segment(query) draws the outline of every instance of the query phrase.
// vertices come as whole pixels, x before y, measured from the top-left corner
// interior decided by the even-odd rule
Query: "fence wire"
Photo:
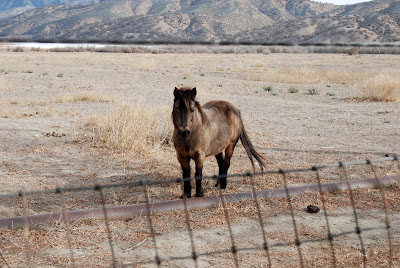
[[[59,223],[64,225],[68,250],[69,259],[71,267],[78,267],[76,251],[73,246],[72,237],[71,221],[65,199],[65,193],[72,192],[94,191],[98,193],[103,212],[103,218],[106,231],[110,254],[110,260],[109,264],[113,267],[134,267],[142,265],[155,265],[160,267],[172,261],[183,260],[193,260],[193,266],[200,267],[199,258],[224,254],[231,256],[235,268],[241,266],[241,261],[238,254],[242,252],[264,251],[265,267],[278,267],[271,253],[271,249],[281,247],[295,247],[298,255],[298,267],[307,267],[307,256],[303,251],[303,245],[324,242],[328,242],[330,251],[324,256],[330,255],[329,260],[330,267],[340,267],[337,258],[338,245],[334,245],[336,239],[350,235],[357,234],[358,244],[353,246],[359,247],[363,267],[371,266],[366,249],[363,234],[376,230],[386,230],[387,236],[387,267],[394,267],[393,260],[399,261],[400,256],[394,255],[394,249],[400,245],[393,242],[392,227],[390,220],[389,203],[386,197],[386,185],[383,185],[376,171],[376,164],[388,161],[395,163],[396,167],[396,173],[400,175],[400,162],[397,156],[380,159],[355,162],[341,162],[329,165],[317,166],[301,169],[266,171],[254,173],[229,174],[229,180],[250,177],[251,189],[261,237],[263,242],[257,246],[251,246],[243,247],[238,245],[232,227],[232,222],[225,193],[219,188],[218,194],[222,207],[223,215],[229,235],[229,247],[225,249],[201,251],[196,246],[191,219],[197,211],[190,211],[187,204],[188,200],[183,198],[185,223],[189,238],[191,254],[178,256],[163,257],[160,253],[161,245],[153,222],[154,216],[151,211],[149,189],[157,185],[165,185],[178,184],[184,193],[183,178],[177,178],[165,181],[153,180],[143,178],[137,181],[106,185],[99,185],[84,187],[58,188],[50,190],[32,191],[22,191],[15,193],[1,194],[0,198],[18,197],[21,201],[21,206],[23,210],[23,236],[24,244],[20,247],[25,253],[25,266],[32,267],[35,256],[30,241],[31,224],[28,217],[28,204],[27,197],[34,197],[43,194],[55,194],[60,202],[62,208],[63,220]],[[145,198],[147,223],[154,250],[154,257],[146,260],[135,260],[121,263],[115,251],[113,235],[106,207],[107,202],[103,190],[108,189],[120,189],[124,187],[136,187],[142,189]],[[311,171],[318,185],[318,196],[321,201],[326,233],[324,237],[305,239],[301,238],[295,209],[292,204],[293,200],[288,182],[288,175],[302,173]],[[264,180],[274,173],[281,177],[284,185],[285,197],[289,210],[293,232],[293,238],[291,242],[270,242],[267,231],[267,224],[264,219],[260,203],[261,199],[258,195],[254,178],[261,175]],[[376,189],[379,190],[385,216],[384,225],[373,227],[361,227],[359,220],[359,213],[354,193],[355,188],[351,184],[348,172],[348,167],[361,165],[371,170],[376,182]],[[321,171],[329,168],[334,168],[341,174],[342,182],[346,184],[349,201],[352,208],[354,224],[354,230],[337,233],[332,233],[329,211],[327,207],[326,192],[322,190]],[[14,267],[10,260],[11,258],[2,245],[0,249],[0,267]],[[214,175],[201,178],[217,181],[219,176]]]

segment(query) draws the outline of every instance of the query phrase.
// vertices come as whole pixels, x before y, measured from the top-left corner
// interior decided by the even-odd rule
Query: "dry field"
[[[268,159],[268,170],[301,168],[343,161],[355,161],[380,158],[400,151],[400,56],[382,55],[299,54],[137,54],[80,52],[76,53],[34,52],[10,52],[3,48],[0,55],[0,195],[13,192],[127,182],[146,177],[160,181],[180,176],[180,168],[169,140],[172,130],[170,115],[174,86],[197,86],[200,103],[215,99],[230,101],[240,109],[249,135],[255,146]],[[59,267],[72,266],[65,226],[60,222],[30,227],[28,240],[24,229],[0,230],[0,267],[27,267],[26,249],[29,243],[31,267]],[[146,215],[122,220],[113,220],[109,223],[117,265],[154,259],[154,246]],[[70,223],[68,230],[76,267],[107,267],[112,265],[106,227],[103,221],[83,220]],[[197,253],[230,249],[230,240],[222,206],[209,209],[190,210],[190,216]],[[157,240],[158,253],[162,258],[190,256],[191,252],[184,211],[156,214],[152,217]],[[285,199],[260,200],[261,210],[269,243],[275,244],[294,242],[292,220]],[[263,245],[253,201],[227,204],[237,247],[251,247]],[[324,213],[308,214],[303,210],[308,204],[322,205],[318,194],[308,194],[292,199],[301,240],[316,240],[326,237]],[[327,208],[333,235],[354,230],[354,219],[348,192],[326,193]],[[361,228],[384,226],[383,205],[379,189],[354,191]],[[388,267],[388,251],[386,229],[362,233],[367,254],[368,266]],[[348,234],[333,240],[338,267],[359,267],[363,263],[356,234]],[[400,267],[400,191],[399,186],[393,185],[386,192],[392,225],[394,250],[393,267]],[[301,244],[305,267],[325,267],[332,264],[329,243],[321,242]],[[139,203],[145,201],[143,189],[131,188],[105,190],[107,206]],[[29,214],[38,214],[61,210],[60,201],[54,194],[27,197]],[[101,207],[98,192],[67,193],[64,199],[69,210]],[[272,247],[270,254],[273,267],[299,267],[296,246]],[[245,267],[267,267],[266,253],[261,250],[238,252],[239,265]],[[198,267],[229,267],[234,264],[231,254],[216,253],[198,258]],[[181,193],[178,185],[163,185],[148,189],[151,201],[176,199]],[[23,207],[19,199],[0,197],[0,218],[22,215]],[[240,144],[233,157],[230,172],[239,173],[249,171],[252,167]],[[283,188],[282,177],[276,176],[255,177],[257,189]],[[251,185],[248,177],[228,181],[227,193],[250,191]],[[289,186],[316,182],[313,173],[296,173],[288,176]],[[331,182],[343,179],[340,169],[328,169],[321,173],[322,182]],[[380,163],[376,167],[379,176],[400,173],[395,163]],[[373,176],[368,167],[349,168],[350,179],[369,178]],[[194,267],[194,262],[189,259],[172,261],[160,265],[171,267]],[[205,176],[217,173],[216,161],[210,158],[205,164]],[[208,196],[218,194],[213,181],[205,181],[205,189]]]

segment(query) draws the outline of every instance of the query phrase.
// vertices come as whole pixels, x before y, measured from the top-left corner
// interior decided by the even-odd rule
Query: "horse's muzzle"
[[[183,138],[187,139],[188,138],[190,134],[190,130],[178,130],[178,134]]]

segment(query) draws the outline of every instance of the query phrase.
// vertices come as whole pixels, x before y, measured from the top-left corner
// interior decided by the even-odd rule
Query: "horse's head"
[[[174,104],[172,114],[172,118],[174,126],[180,136],[186,139],[188,138],[191,132],[197,104],[195,100],[196,92],[196,88],[191,88],[185,87],[179,89],[175,87],[174,92]]]

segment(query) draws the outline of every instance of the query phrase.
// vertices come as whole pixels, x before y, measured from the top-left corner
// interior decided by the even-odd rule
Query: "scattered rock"
[[[63,137],[66,135],[63,133],[57,133],[54,131],[51,133],[49,133],[43,134],[47,137],[55,137],[60,138],[58,137]]]
[[[311,205],[307,206],[307,212],[310,213],[318,213],[320,210],[320,208],[314,205]]]
[[[40,112],[36,112],[34,113],[24,113],[23,116],[27,117],[31,117],[35,115],[38,115],[39,113]]]

